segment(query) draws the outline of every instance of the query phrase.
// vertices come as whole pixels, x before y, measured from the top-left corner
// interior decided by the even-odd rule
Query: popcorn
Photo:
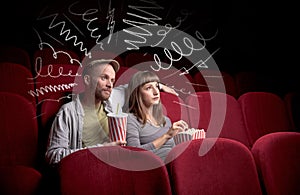
[[[202,139],[206,137],[206,131],[205,133],[204,129],[199,129],[191,128],[185,131],[181,132],[180,131],[177,135],[176,134],[173,138],[176,145],[180,143],[196,139]]]

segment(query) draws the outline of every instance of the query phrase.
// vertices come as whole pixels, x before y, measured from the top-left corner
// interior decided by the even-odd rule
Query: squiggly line
[[[66,84],[52,85],[54,86],[50,85],[47,85],[43,87],[38,88],[40,89],[35,89],[35,91],[32,90],[28,91],[29,94],[34,97],[38,97],[40,95],[45,95],[43,94],[51,92],[62,91],[68,89],[70,89],[78,85],[77,83],[68,83],[70,84]]]
[[[109,45],[112,36],[115,24],[114,18],[114,14],[115,8],[111,9],[111,1],[109,1],[109,4],[108,13],[106,17],[106,19],[110,19],[109,20],[107,27],[107,31],[108,29],[110,33],[109,32],[109,36],[107,42]]]
[[[44,19],[53,17],[48,27],[50,29],[57,27],[61,25],[62,26],[60,32],[61,37],[62,35],[66,34],[65,37],[65,41],[70,41],[68,40],[74,39],[73,45],[76,46],[78,46],[79,44],[80,51],[84,51],[86,56],[91,55],[91,54],[87,52],[87,48],[83,48],[83,42],[81,41],[77,42],[78,40],[77,36],[76,35],[70,36],[71,32],[71,30],[65,28],[67,22],[63,21],[55,23],[55,21],[59,14],[57,13],[55,14],[54,14],[42,17],[38,17],[37,20],[42,20]],[[73,22],[72,24],[74,25]]]
[[[46,101],[60,102],[62,99],[70,99],[73,97],[70,97],[76,94],[68,94],[67,96],[63,96],[57,99],[44,99],[38,102],[36,105],[38,105]],[[43,115],[45,113],[41,113],[39,116]]]
[[[147,9],[160,9],[164,8],[158,5],[153,2],[147,1],[144,2],[150,3],[155,6],[135,6],[129,5],[128,7],[132,9],[143,13],[151,16],[153,17],[148,17],[128,12],[127,15],[135,17],[139,19],[143,19],[147,22],[140,22],[131,20],[123,19],[123,22],[130,25],[135,27],[141,30],[141,32],[135,32],[125,29],[123,29],[123,31],[136,37],[141,38],[140,41],[135,41],[126,39],[124,42],[129,44],[134,47],[127,47],[128,50],[139,49],[138,45],[136,44],[146,43],[146,38],[143,36],[152,36],[152,33],[144,28],[143,28],[139,25],[154,26],[158,26],[158,24],[152,20],[162,20],[162,18],[155,15],[147,11],[144,10]]]

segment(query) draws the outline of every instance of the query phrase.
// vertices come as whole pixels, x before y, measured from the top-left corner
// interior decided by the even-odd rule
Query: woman
[[[126,137],[127,145],[141,148],[152,151],[163,160],[164,160],[169,151],[173,148],[175,144],[172,137],[180,131],[183,131],[189,127],[186,122],[182,120],[175,122],[172,124],[170,119],[163,114],[161,100],[160,102],[159,79],[155,73],[147,71],[138,71],[131,79],[128,88],[129,95],[128,106],[129,111],[127,122],[127,133]]]

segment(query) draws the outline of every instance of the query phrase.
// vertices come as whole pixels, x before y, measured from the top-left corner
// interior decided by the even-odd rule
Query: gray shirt
[[[175,145],[173,138],[170,139],[166,142],[165,142],[163,146],[156,150],[152,142],[156,139],[160,137],[168,131],[172,124],[171,123],[170,119],[166,116],[165,115],[166,123],[164,127],[159,127],[151,125],[153,124],[147,123],[144,125],[131,113],[128,114],[127,125],[127,133],[126,137],[127,145],[141,148],[154,152],[154,154],[158,155],[162,160],[165,160],[165,158],[169,152]]]
[[[48,163],[53,165],[59,162],[63,158],[71,153],[72,153],[83,148],[82,143],[83,120],[84,114],[84,110],[81,103],[78,95],[76,95],[74,99],[70,102],[63,105],[58,112],[52,124],[51,130],[50,130],[47,148],[45,156]],[[110,98],[104,102],[106,112],[113,112],[118,104],[123,108],[125,101],[125,97],[127,85],[123,85],[113,88]],[[101,143],[96,145],[91,147],[101,146]]]

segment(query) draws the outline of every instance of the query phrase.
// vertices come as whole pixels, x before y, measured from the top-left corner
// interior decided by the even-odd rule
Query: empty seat
[[[31,167],[19,165],[13,165],[11,166],[0,166],[0,194],[7,195],[16,195],[20,194],[25,195],[31,195],[38,194],[41,192],[40,190],[42,178],[42,174],[38,171],[35,169]]]
[[[109,146],[105,147],[97,147],[81,150],[71,154],[62,159],[59,165],[59,172],[61,184],[61,194],[105,194],[109,195],[114,194],[126,194],[130,195],[135,194],[139,195],[150,194],[160,194],[171,195],[171,188],[166,167],[165,167],[163,162],[151,152],[136,148],[115,146]]]
[[[160,94],[161,96],[161,100],[163,107],[163,113],[171,119],[171,122],[175,122],[182,119],[183,120],[187,122],[189,122],[188,114],[186,105],[184,101],[179,97],[173,94],[165,92],[161,92]]]
[[[6,92],[0,92],[0,111],[1,109],[0,118],[0,131],[1,135],[0,146],[0,165],[24,165],[34,167],[36,166],[37,155],[38,133],[38,127],[36,115],[36,110],[34,106],[24,97],[17,94]]]
[[[298,92],[288,92],[284,97],[284,101],[286,106],[289,117],[292,124],[292,128],[297,131],[300,131],[300,93]]]
[[[1,136],[0,141],[0,194],[23,194],[25,195],[36,194],[39,190],[42,177],[41,173],[37,169],[37,158],[38,130],[36,114],[36,108],[25,98],[18,94],[6,92],[0,92],[0,132]]]
[[[217,194],[232,194],[230,195],[253,194],[258,195],[262,194],[259,182],[259,178],[257,172],[255,162],[250,150],[241,143],[234,140],[223,138],[205,138],[182,143],[175,146],[169,153],[166,159],[166,165],[169,175],[173,194],[179,195],[200,194],[206,195]]]
[[[288,131],[292,130],[292,126],[290,122],[286,108],[283,100],[278,95],[268,92],[247,92],[238,98],[238,101],[241,107],[242,115],[244,119],[245,127],[247,133],[250,146],[252,146],[255,141],[260,137],[266,134],[274,132],[283,131]]]
[[[188,114],[191,127],[202,129],[203,128],[206,132],[206,137],[221,137],[233,139],[238,141],[244,144],[248,147],[250,146],[248,140],[244,123],[240,106],[237,100],[232,96],[228,94],[219,92],[215,92],[203,91],[192,94],[187,97],[185,101],[187,105]]]
[[[195,85],[194,87],[196,91],[213,91],[226,93],[234,97],[237,97],[237,91],[235,81],[233,77],[229,74],[223,71],[211,70],[202,70],[198,72],[193,76]]]
[[[258,139],[254,144],[252,148],[252,152],[258,168],[262,184],[262,188],[265,194],[272,195],[286,194],[293,195],[300,194],[300,184],[299,186],[300,178],[300,132],[275,132],[263,136]]]
[[[27,50],[24,49],[20,47],[12,45],[1,45],[0,48],[0,62],[8,62],[12,63],[19,64],[25,67],[30,71],[32,71],[32,68],[30,56]]]
[[[30,70],[22,65],[10,62],[0,62],[0,91],[3,91],[15,93],[21,95],[26,98],[29,102],[35,106],[36,102],[36,97],[31,95],[30,94],[29,92],[35,88],[35,87],[32,74]]]

